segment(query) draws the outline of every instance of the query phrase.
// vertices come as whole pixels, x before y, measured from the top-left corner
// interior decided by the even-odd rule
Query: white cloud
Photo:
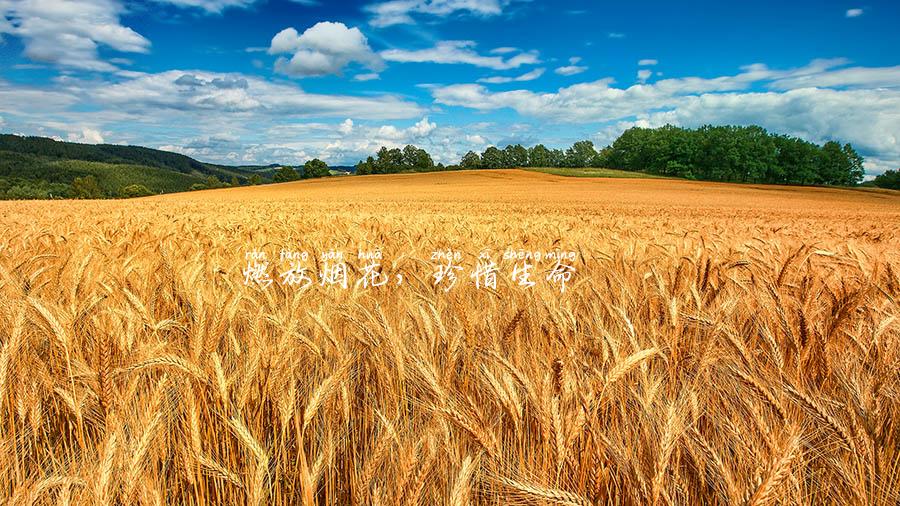
[[[300,117],[350,117],[370,119],[392,119],[418,116],[423,111],[418,105],[391,95],[357,96],[307,93],[298,87],[285,83],[274,83],[255,76],[197,71],[183,71],[173,70],[154,74],[139,74],[129,78],[106,82],[84,81],[69,79],[63,81],[61,96],[70,95],[73,102],[87,103],[114,109],[123,114],[133,114],[138,117],[153,117],[165,113],[195,115],[202,110],[204,119],[237,115],[251,119],[265,117],[268,122],[283,116]],[[3,110],[3,88],[0,88],[0,110]]]
[[[586,66],[569,65],[565,66],[559,67],[553,71],[557,74],[565,76],[570,76],[579,74],[584,72],[587,70]]]
[[[863,15],[864,11],[863,9],[859,8],[852,8],[847,10],[845,14],[847,18],[853,18],[858,17]]]
[[[504,70],[517,68],[521,66],[540,63],[539,54],[535,51],[521,52],[506,59],[501,56],[486,56],[478,54],[474,49],[477,44],[473,41],[450,40],[452,41],[439,41],[434,47],[418,50],[391,49],[379,53],[384,60],[405,63],[468,64],[496,70]]]
[[[625,34],[620,32],[610,32],[607,34],[608,38],[615,39],[620,39],[625,37]]]
[[[257,0],[154,0],[157,2],[171,4],[179,7],[196,8],[201,9],[210,13],[219,13],[228,8],[244,8],[254,4]]]
[[[383,61],[371,49],[366,38],[358,28],[349,28],[342,23],[328,22],[319,22],[300,35],[293,27],[282,30],[273,37],[269,50],[269,54],[293,54],[291,58],[281,57],[276,61],[275,68],[278,72],[295,77],[321,76],[331,74],[341,74],[344,68],[351,63],[358,63],[376,72],[384,68]]]
[[[517,52],[521,51],[519,50],[521,49],[514,47],[497,47],[499,48],[495,48],[490,51],[491,54],[507,54]]]
[[[569,65],[560,67],[554,70],[554,72],[560,75],[569,76],[579,74],[587,70],[589,68],[586,66],[582,66],[576,65],[581,61],[581,57],[570,57],[569,60]]]
[[[438,17],[444,17],[458,13],[462,13],[485,17],[500,15],[505,7],[514,0],[391,0],[369,5],[364,8],[372,14],[371,25],[378,27],[383,27],[401,24],[415,24],[413,15],[428,15]]]
[[[421,120],[408,129],[407,132],[413,137],[418,138],[425,137],[431,134],[437,127],[436,123],[429,122],[429,118],[426,116]]]
[[[196,71],[170,71],[157,74],[137,74],[130,77],[112,76],[105,79],[84,79],[62,76],[50,85],[38,87],[7,83],[0,79],[0,112],[11,131],[88,142],[107,142],[154,146],[217,163],[301,163],[315,156],[339,164],[372,153],[387,139],[375,135],[371,128],[355,121],[381,121],[420,118],[399,131],[391,142],[397,144],[409,142],[428,144],[438,127],[424,116],[425,110],[416,103],[391,95],[348,96],[308,93],[289,83],[276,83],[254,76]],[[464,143],[465,132],[453,132],[454,143]],[[337,122],[324,122],[319,118],[340,118]],[[23,111],[22,104],[32,104],[27,111]],[[445,157],[456,153],[445,149]],[[344,143],[339,150],[334,143]]]
[[[652,75],[652,71],[647,69],[642,69],[637,72],[637,78],[640,83],[646,83],[646,82]]]
[[[116,0],[0,0],[0,36],[7,34],[21,38],[25,49],[24,53],[31,60],[50,63],[63,67],[85,70],[107,72],[116,70],[116,66],[99,58],[98,47],[103,46],[122,52],[147,53],[151,43],[132,29],[122,25],[119,18],[124,8]]]
[[[468,125],[464,127],[440,127],[426,117],[405,128],[394,124],[370,125],[355,125],[351,133],[334,136],[334,126],[315,124],[299,124],[267,131],[265,139],[283,139],[287,137],[302,137],[302,141],[270,142],[234,148],[231,152],[245,152],[247,157],[252,157],[252,163],[275,160],[287,163],[300,163],[314,156],[333,164],[352,164],[375,154],[380,147],[397,148],[410,144],[426,149],[438,163],[456,163],[463,153],[471,149],[477,149],[487,142],[477,133],[468,134],[464,132],[481,130],[484,125]],[[184,152],[185,146],[178,151]],[[223,146],[219,151],[224,152]],[[194,156],[200,155],[195,151]]]
[[[658,60],[654,59],[642,59],[638,61],[638,66],[653,66],[658,64]]]
[[[525,116],[563,123],[608,123],[611,135],[636,124],[659,126],[668,123],[687,126],[707,124],[760,124],[774,131],[796,135],[817,142],[832,139],[850,142],[863,153],[894,164],[900,163],[900,81],[896,69],[834,68],[846,64],[845,60],[817,60],[804,67],[786,70],[774,70],[762,65],[747,65],[740,74],[710,78],[692,77],[660,80],[651,84],[638,84],[625,88],[614,87],[612,78],[560,88],[556,93],[540,93],[528,90],[492,92],[478,84],[465,84],[431,88],[436,103],[484,110],[510,108]],[[767,92],[750,92],[750,87],[767,86],[774,90]],[[820,87],[807,87],[808,82]]]
[[[91,128],[84,127],[78,132],[70,132],[67,137],[67,141],[88,144],[100,144],[104,143],[104,138],[99,131]]]
[[[770,86],[775,89],[791,89],[803,87],[876,87],[896,88],[900,86],[900,66],[875,68],[863,67],[853,67],[830,71],[786,76],[775,81]]]
[[[354,76],[354,81],[367,81],[376,80],[380,79],[380,75],[377,73],[362,73]]]
[[[545,72],[545,68],[538,68],[515,77],[501,76],[496,76],[478,79],[478,82],[493,84],[500,84],[514,82],[524,82],[536,80],[542,76]]]

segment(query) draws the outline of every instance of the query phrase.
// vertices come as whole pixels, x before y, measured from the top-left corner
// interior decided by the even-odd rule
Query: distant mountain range
[[[124,196],[123,189],[132,185],[139,185],[152,194],[182,191],[204,187],[269,182],[280,164],[263,165],[231,166],[201,162],[186,155],[143,147],[105,144],[92,145],[67,142],[41,137],[28,137],[0,134],[0,199],[72,197],[72,185],[76,179],[93,176],[103,197]]]

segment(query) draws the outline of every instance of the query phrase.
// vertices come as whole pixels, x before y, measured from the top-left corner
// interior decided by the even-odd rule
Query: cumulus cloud
[[[98,130],[90,128],[84,127],[77,132],[70,132],[67,137],[67,141],[88,144],[100,144],[104,143],[104,138]]]
[[[414,15],[426,15],[434,17],[444,17],[460,13],[484,17],[488,17],[500,15],[505,7],[511,4],[514,0],[390,0],[369,5],[365,8],[372,16],[370,23],[377,27],[384,27],[401,24],[415,24]]]
[[[545,68],[538,68],[531,71],[514,77],[504,76],[495,76],[479,79],[478,82],[493,84],[500,84],[514,82],[524,82],[536,80],[542,76],[545,72]]]
[[[642,59],[638,61],[638,66],[653,66],[658,64],[658,60],[654,59]]]
[[[130,77],[108,76],[103,79],[62,77],[51,84],[37,87],[8,83],[0,79],[0,113],[11,131],[89,142],[100,142],[94,131],[106,142],[146,145],[181,153],[209,162],[235,164],[302,163],[316,156],[332,164],[351,164],[376,152],[380,146],[397,147],[414,144],[428,150],[437,162],[455,163],[464,152],[482,146],[479,139],[493,138],[508,130],[508,125],[479,124],[443,127],[426,115],[427,111],[415,103],[393,95],[348,96],[307,93],[291,83],[274,82],[254,76],[190,70],[180,70],[153,74],[137,74]],[[21,108],[23,103],[34,104],[26,112]]]
[[[449,41],[441,41],[431,48],[416,50],[393,49],[382,51],[380,54],[383,59],[389,61],[407,63],[467,64],[497,70],[515,69],[524,65],[530,65],[540,63],[538,51],[531,51],[521,52],[506,59],[501,55],[491,56],[481,55],[475,51],[476,42],[467,40],[451,40]]]
[[[314,156],[334,163],[344,163],[373,153],[379,143],[432,145],[438,126],[424,115],[424,108],[404,98],[386,94],[355,96],[309,93],[290,83],[274,82],[255,76],[190,70],[89,79],[62,76],[51,84],[40,86],[13,84],[0,80],[0,113],[13,131],[85,142],[109,142],[154,146],[219,163],[302,163]],[[465,133],[457,131],[446,135],[452,146],[464,144]],[[378,136],[376,130],[391,125],[396,131],[385,130],[385,136]],[[444,146],[441,152],[449,158],[457,152]],[[22,108],[22,103],[33,104],[26,112]],[[393,121],[408,122],[402,128]],[[330,123],[327,118],[339,118]]]
[[[103,46],[121,52],[144,53],[149,52],[150,42],[132,29],[122,25],[119,19],[124,7],[116,0],[0,0],[0,36],[7,34],[21,38],[25,49],[23,54],[32,60],[75,69],[107,72],[116,70],[116,66],[99,58],[98,47]]]
[[[409,134],[413,137],[418,138],[425,137],[431,134],[437,127],[436,123],[430,122],[428,117],[426,116],[407,130]]]
[[[646,82],[652,75],[652,71],[647,69],[642,69],[637,72],[637,78],[640,83],[646,83]]]
[[[660,126],[667,123],[688,126],[707,124],[760,124],[778,132],[788,133],[817,142],[834,139],[853,143],[863,154],[900,164],[900,83],[895,68],[837,68],[847,64],[845,60],[815,60],[805,67],[778,71],[759,64],[745,67],[736,75],[707,78],[691,77],[661,80],[651,84],[638,84],[624,88],[615,87],[609,78],[562,88],[553,93],[540,93],[528,90],[493,92],[478,84],[463,84],[432,88],[431,92],[438,104],[485,110],[510,108],[525,116],[564,123],[605,123],[611,137],[632,125]],[[766,92],[750,91],[751,87],[771,88]]]
[[[579,74],[587,70],[588,67],[584,66],[580,66],[577,64],[581,61],[581,57],[570,57],[569,60],[569,65],[557,68],[554,72],[560,75],[569,76]]]
[[[85,80],[62,77],[51,87],[18,86],[0,81],[0,113],[22,115],[22,103],[33,104],[28,115],[36,122],[45,122],[56,116],[85,117],[93,115],[107,119],[113,116],[118,121],[172,123],[172,116],[179,115],[181,121],[225,122],[230,118],[251,123],[276,122],[283,118],[352,117],[366,119],[400,119],[421,116],[424,109],[414,102],[389,94],[361,96],[309,93],[290,83],[277,83],[255,76],[198,71],[173,70],[154,74],[135,74],[108,80]],[[95,112],[77,112],[76,105]]]
[[[847,18],[855,18],[863,15],[864,11],[863,9],[859,8],[852,8],[847,10],[845,14]]]
[[[380,57],[372,51],[366,38],[358,28],[349,28],[342,23],[332,22],[319,22],[300,35],[293,27],[284,29],[273,37],[268,52],[272,54],[291,54],[291,57],[279,57],[275,64],[275,71],[294,77],[322,76],[332,74],[340,75],[345,67],[352,63],[357,63],[377,73],[385,67]]]

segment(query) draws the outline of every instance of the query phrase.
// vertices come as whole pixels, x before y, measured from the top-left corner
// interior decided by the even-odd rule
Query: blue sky
[[[82,142],[131,143],[181,152],[205,161],[236,164],[299,163],[316,156],[334,164],[351,164],[384,146],[420,145],[444,163],[454,163],[466,151],[518,142],[563,147],[586,137],[602,147],[630,126],[753,124],[818,142],[833,139],[853,143],[866,158],[869,175],[900,166],[900,3],[895,1],[691,2],[640,2],[505,0],[374,0],[363,2],[305,0],[0,0],[0,131],[53,137]]]

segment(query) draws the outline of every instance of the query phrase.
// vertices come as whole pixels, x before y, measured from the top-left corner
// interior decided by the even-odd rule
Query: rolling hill
[[[50,138],[21,136],[2,134],[0,138],[0,198],[10,199],[25,198],[50,198],[71,196],[72,184],[76,178],[94,177],[103,197],[123,196],[123,189],[131,185],[141,185],[153,194],[184,191],[200,187],[213,187],[227,183],[247,184],[255,174],[262,181],[269,181],[278,165],[258,166],[229,166],[205,163],[184,155],[145,147],[103,144],[93,145],[59,141]]]

